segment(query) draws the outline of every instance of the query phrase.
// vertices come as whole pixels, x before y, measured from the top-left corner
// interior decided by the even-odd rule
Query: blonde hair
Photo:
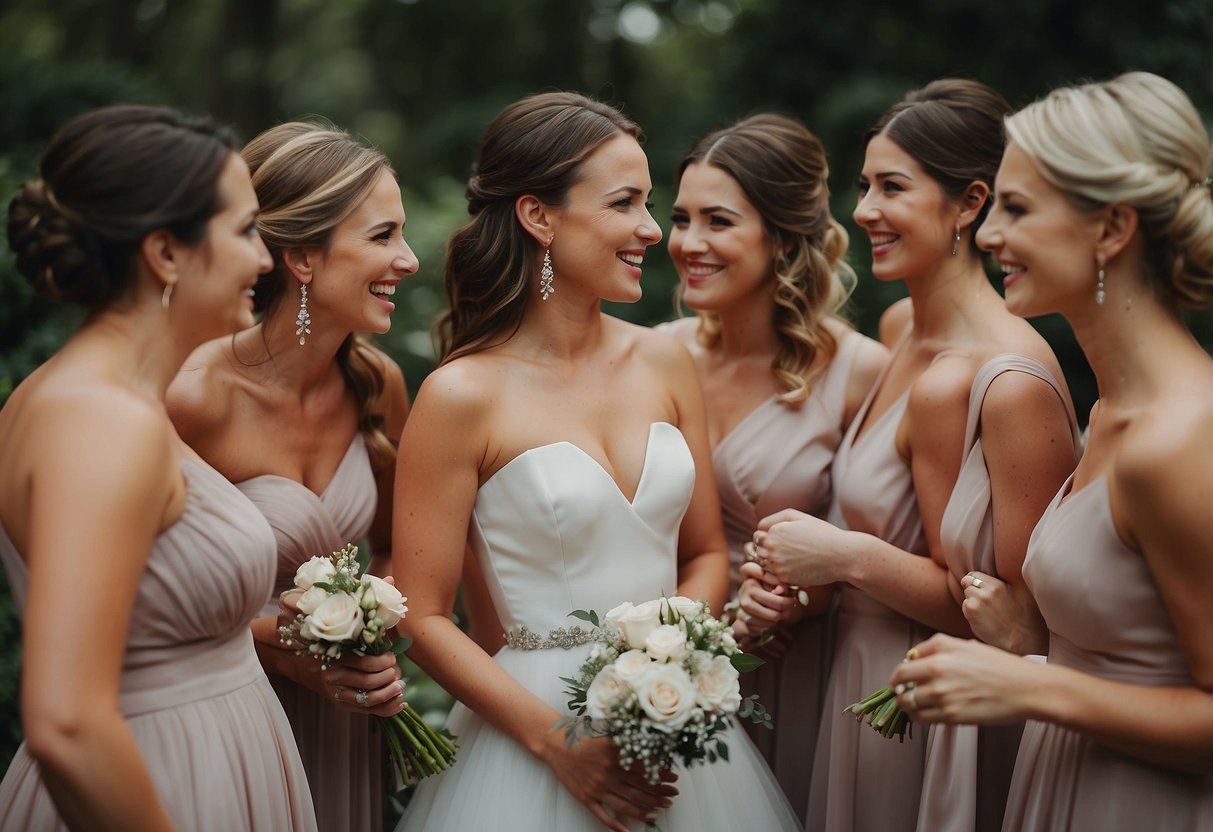
[[[1181,307],[1203,307],[1213,301],[1213,197],[1208,180],[1213,153],[1208,132],[1187,95],[1170,81],[1148,72],[1131,72],[1108,81],[1058,89],[1007,119],[1007,136],[1028,155],[1043,178],[1064,192],[1077,209],[1087,211],[1118,202],[1136,208],[1145,245],[1146,277],[1152,288]]]
[[[679,178],[692,163],[713,166],[731,175],[760,214],[775,255],[773,264],[775,308],[772,321],[779,345],[770,369],[783,390],[779,400],[792,405],[804,401],[811,391],[806,375],[819,354],[831,358],[838,346],[825,321],[837,315],[855,283],[855,274],[844,260],[849,241],[847,233],[829,212],[828,167],[823,144],[801,122],[776,114],[758,114],[703,137],[679,164]],[[720,340],[720,317],[712,311],[699,311],[698,341],[708,348]]]

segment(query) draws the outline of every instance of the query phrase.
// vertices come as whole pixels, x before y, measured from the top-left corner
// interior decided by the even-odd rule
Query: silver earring
[[[1102,264],[1098,266],[1097,281],[1097,286],[1095,294],[1095,302],[1099,305],[1103,305],[1106,299],[1105,284],[1105,272]]]
[[[541,299],[546,301],[554,291],[553,282],[554,274],[551,262],[550,253],[550,248],[545,248],[540,277],[540,289]]]
[[[161,300],[163,309],[168,310],[170,306],[170,300],[174,285],[173,283],[167,283],[164,288]]]
[[[961,234],[959,226],[957,226],[955,232],[951,254],[954,257],[958,255],[959,247],[961,239]]]
[[[306,284],[300,284],[301,295],[299,311],[297,315],[296,324],[297,328],[295,333],[298,337],[299,346],[305,345],[305,336],[311,334],[310,323],[310,315],[307,308],[307,288]]]

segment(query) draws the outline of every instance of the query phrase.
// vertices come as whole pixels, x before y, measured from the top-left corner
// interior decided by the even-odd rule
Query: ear
[[[976,221],[982,208],[990,198],[991,191],[988,184],[980,180],[974,180],[966,188],[959,201],[960,209],[957,219],[961,227],[966,228]]]
[[[1121,253],[1129,244],[1137,232],[1139,224],[1139,216],[1135,207],[1121,203],[1112,203],[1101,210],[1099,234],[1096,244],[1096,256],[1104,262],[1109,262]]]
[[[139,248],[141,257],[150,270],[157,283],[161,286],[176,283],[181,265],[181,245],[168,229],[158,229],[149,233],[141,240]]]
[[[541,200],[531,195],[523,195],[515,201],[515,215],[523,229],[528,233],[542,246],[546,248],[551,242],[555,234],[555,212]]]
[[[301,247],[290,247],[282,250],[282,259],[289,272],[302,284],[309,284],[313,277],[314,268],[315,250]]]

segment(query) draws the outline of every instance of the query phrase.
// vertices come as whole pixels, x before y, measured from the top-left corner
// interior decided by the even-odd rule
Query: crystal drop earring
[[[304,346],[306,335],[311,335],[310,322],[310,315],[307,308],[307,298],[308,296],[306,284],[300,284],[300,305],[296,321],[297,328],[295,333],[298,337],[298,342],[300,346]]]

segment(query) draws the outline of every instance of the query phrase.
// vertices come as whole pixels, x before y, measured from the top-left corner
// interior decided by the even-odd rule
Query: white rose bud
[[[643,650],[628,650],[619,656],[613,666],[617,674],[622,680],[631,684],[645,671],[652,662],[651,657]]]
[[[645,642],[645,650],[655,661],[679,661],[687,655],[686,633],[680,625],[661,625],[652,631],[648,636]]]
[[[635,649],[642,649],[649,634],[660,625],[661,600],[652,600],[636,606],[626,602],[608,612],[605,621],[619,630],[629,647]]]
[[[674,596],[667,599],[669,605],[677,614],[681,619],[693,619],[699,616],[701,609],[701,602],[682,596]]]
[[[739,674],[726,656],[714,656],[712,660],[703,666],[695,679],[697,703],[706,710],[718,713],[731,714],[736,712],[740,706]]]
[[[300,613],[307,615],[311,615],[329,596],[328,592],[318,587],[313,586],[294,598],[293,603]]]
[[[297,571],[294,582],[296,587],[305,590],[310,589],[315,582],[329,582],[336,574],[336,568],[330,558],[317,556],[300,565]]]
[[[608,716],[611,709],[624,700],[631,692],[629,685],[620,678],[613,665],[608,665],[597,674],[587,690],[587,712],[592,719],[602,719]]]
[[[357,598],[347,593],[333,593],[326,599],[306,618],[301,627],[301,633],[305,638],[335,643],[351,640],[357,637],[363,628],[362,612]]]
[[[635,691],[641,708],[658,729],[672,733],[681,729],[696,709],[696,685],[680,664],[654,664],[640,677],[635,686]]]
[[[408,610],[404,603],[407,600],[393,585],[374,575],[362,575],[363,585],[373,592],[373,596],[377,601],[376,616],[381,619],[383,628],[388,629],[394,626],[404,617]]]

